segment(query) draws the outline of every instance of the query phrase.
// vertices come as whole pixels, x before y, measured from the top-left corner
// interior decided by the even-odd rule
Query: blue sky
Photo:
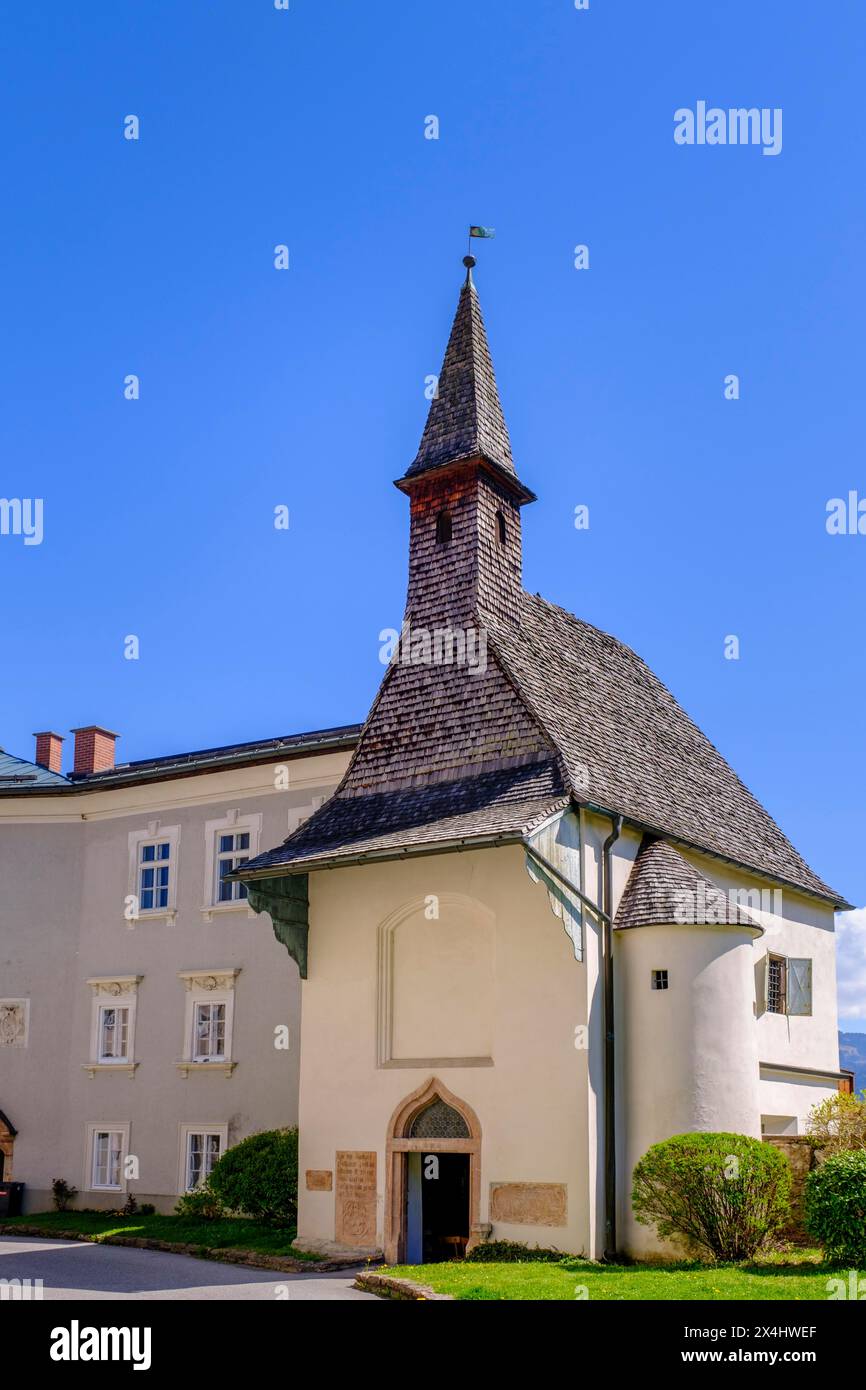
[[[413,457],[425,418],[424,377],[438,370],[459,288],[469,221],[498,229],[478,250],[477,279],[519,472],[540,498],[525,514],[525,584],[631,644],[661,676],[821,874],[855,903],[866,904],[866,743],[863,730],[865,537],[826,534],[827,500],[866,490],[862,434],[866,222],[862,170],[863,5],[736,1],[720,6],[560,0],[441,0],[431,5],[349,0],[292,0],[287,13],[262,0],[37,7],[18,1],[5,9],[2,176],[5,321],[0,495],[44,498],[43,544],[0,535],[4,666],[0,743],[29,756],[32,730],[98,722],[120,731],[122,760],[361,720],[381,677],[378,631],[400,623],[405,581],[406,500],[390,485]],[[783,150],[676,145],[673,111],[697,104],[783,108]],[[290,246],[290,270],[273,269],[276,244]],[[576,244],[590,246],[590,270],[573,269]],[[273,529],[275,505],[290,507],[290,530]],[[123,399],[127,373],[141,379],[140,400]],[[140,637],[140,660],[124,660],[125,635]],[[140,117],[140,140],[122,138],[126,115]],[[574,530],[576,505],[590,506],[590,530]],[[723,398],[727,374],[740,376],[740,400]],[[740,637],[740,660],[723,658],[726,635]],[[439,140],[424,139],[426,116],[439,117]]]

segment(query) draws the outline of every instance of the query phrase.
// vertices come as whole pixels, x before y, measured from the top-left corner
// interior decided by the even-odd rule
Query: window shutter
[[[803,958],[788,958],[788,1014],[796,1016],[812,1016],[812,960]]]
[[[766,953],[758,959],[755,965],[756,1009],[756,1015],[759,1016],[765,1013],[767,1008],[767,969],[768,957]]]

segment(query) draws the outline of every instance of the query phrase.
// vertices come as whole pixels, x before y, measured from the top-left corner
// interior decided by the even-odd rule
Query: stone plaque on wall
[[[336,1155],[335,1236],[338,1243],[355,1248],[376,1247],[376,1152],[338,1151]]]
[[[567,1225],[567,1188],[563,1184],[524,1182],[520,1183],[492,1183],[490,1191],[490,1221],[519,1225],[537,1225],[559,1227]]]
[[[306,1170],[306,1189],[309,1191],[320,1191],[331,1192],[333,1184],[333,1175],[331,1170]]]

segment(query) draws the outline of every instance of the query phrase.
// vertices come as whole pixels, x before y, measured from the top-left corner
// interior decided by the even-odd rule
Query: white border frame
[[[81,1190],[88,1192],[113,1193],[126,1193],[128,1180],[124,1174],[125,1162],[129,1154],[131,1121],[93,1121],[86,1124],[84,1171],[84,1182]],[[122,1134],[120,1186],[96,1186],[93,1181],[94,1141],[95,1135],[100,1132],[118,1132]]]

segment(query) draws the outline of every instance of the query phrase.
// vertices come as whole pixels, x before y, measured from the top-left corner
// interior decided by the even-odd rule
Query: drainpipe
[[[612,819],[612,828],[602,847],[603,901],[602,939],[603,945],[604,1086],[605,1222],[604,1259],[610,1261],[615,1260],[617,1247],[616,1216],[617,1191],[616,1186],[615,1033],[613,954],[611,850],[621,833],[623,817],[618,815]]]

